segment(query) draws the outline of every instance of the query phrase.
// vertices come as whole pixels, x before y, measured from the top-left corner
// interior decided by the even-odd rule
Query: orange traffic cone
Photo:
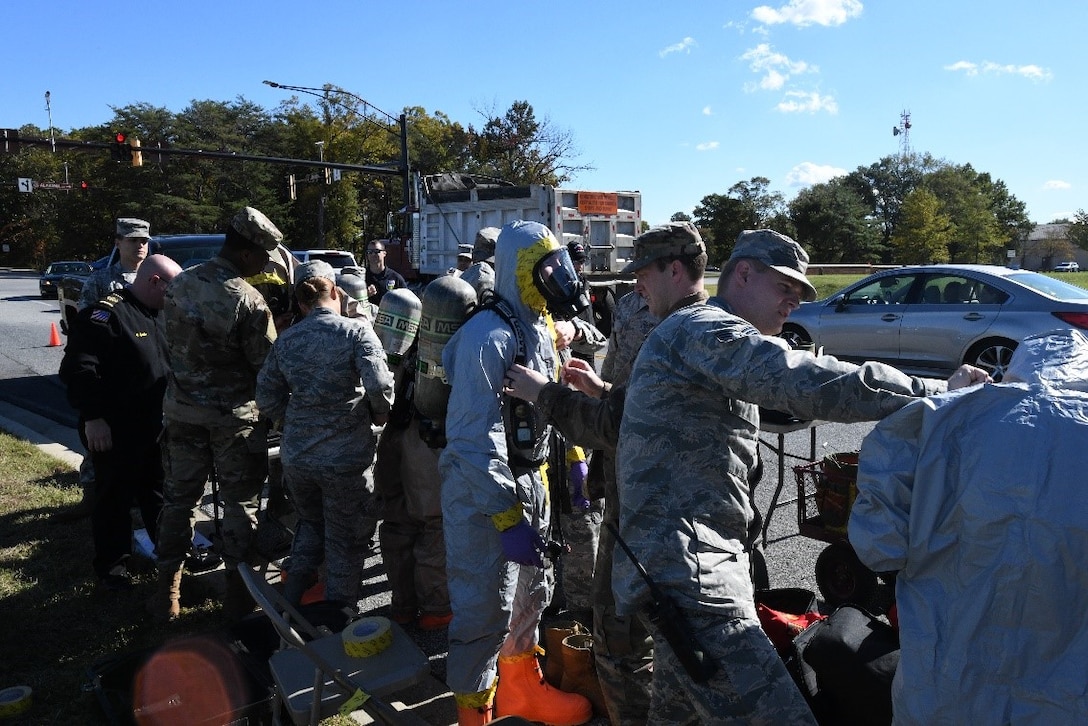
[[[56,322],[52,322],[50,336],[48,346],[51,347],[57,347],[62,345],[59,331]]]

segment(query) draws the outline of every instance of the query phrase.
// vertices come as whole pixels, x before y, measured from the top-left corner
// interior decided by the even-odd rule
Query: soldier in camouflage
[[[695,683],[660,632],[651,623],[654,647],[651,723],[768,723],[815,724],[813,716],[757,621],[749,562],[751,523],[755,515],[748,480],[758,460],[759,407],[787,411],[800,418],[847,422],[880,419],[918,397],[946,389],[945,382],[912,378],[878,362],[857,366],[792,348],[774,336],[802,299],[813,300],[816,292],[804,275],[809,257],[795,240],[770,230],[742,231],[720,276],[717,295],[708,302],[701,283],[707,257],[697,230],[689,223],[672,223],[644,233],[625,272],[633,272],[652,313],[664,318],[647,339],[636,360],[627,391],[617,454],[621,533],[659,588],[679,607],[704,650],[720,667],[706,683]],[[622,557],[614,565],[613,586],[620,615],[638,614],[650,601],[649,589],[628,558]],[[989,378],[983,371],[964,365],[949,381],[963,386]]]
[[[373,495],[373,470],[376,441],[371,425],[385,425],[393,399],[393,380],[380,342],[368,323],[340,315],[341,302],[334,269],[323,260],[302,264],[296,272],[295,295],[304,318],[281,333],[257,376],[256,402],[263,415],[283,425],[281,456],[285,479],[299,517],[292,549],[285,597],[297,606],[306,590],[315,583],[322,560],[326,563],[326,598],[356,607],[361,595],[361,575],[368,548],[363,531],[363,514]]]
[[[267,425],[260,418],[255,399],[256,377],[276,337],[271,313],[261,294],[244,279],[264,269],[283,235],[262,212],[247,206],[231,218],[223,247],[216,257],[180,274],[168,288],[163,313],[170,367],[164,406],[165,428],[164,442],[165,500],[159,528],[159,585],[148,606],[156,620],[163,621],[178,617],[182,566],[193,535],[194,511],[213,472],[218,478],[223,511],[221,550],[229,572],[224,609],[228,616],[242,615],[252,603],[236,570],[239,562],[249,560],[254,537],[258,499],[267,474]]]
[[[150,226],[147,221],[135,218],[119,218],[116,222],[115,246],[118,250],[118,260],[109,266],[95,271],[84,281],[76,310],[81,310],[106,297],[110,292],[130,286],[134,281],[138,268],[149,252]]]

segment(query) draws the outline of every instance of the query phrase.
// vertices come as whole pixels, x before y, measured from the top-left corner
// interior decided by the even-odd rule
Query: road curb
[[[44,453],[78,470],[83,460],[82,447],[77,432],[73,429],[4,401],[0,401],[0,429],[18,438],[28,441]]]

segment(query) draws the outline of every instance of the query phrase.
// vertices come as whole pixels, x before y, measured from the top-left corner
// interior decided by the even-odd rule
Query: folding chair
[[[240,562],[238,570],[252,597],[274,626],[281,639],[282,648],[270,657],[269,666],[279,697],[273,707],[275,723],[280,723],[280,701],[286,707],[294,724],[316,726],[320,720],[340,712],[340,708],[351,699],[349,709],[365,711],[376,723],[395,725],[425,723],[412,714],[399,712],[378,698],[422,681],[429,673],[428,659],[396,623],[390,623],[393,637],[392,645],[376,655],[364,658],[351,657],[345,653],[340,633],[333,633],[324,627],[314,627],[251,567]]]

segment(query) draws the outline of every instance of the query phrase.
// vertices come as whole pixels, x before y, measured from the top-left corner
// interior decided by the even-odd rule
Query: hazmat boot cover
[[[549,685],[545,680],[534,651],[508,657],[500,656],[498,663],[499,676],[495,705],[495,717],[518,716],[531,721],[535,721],[557,726],[576,726],[586,723],[593,716],[593,709],[589,700],[578,694],[566,693]]]

